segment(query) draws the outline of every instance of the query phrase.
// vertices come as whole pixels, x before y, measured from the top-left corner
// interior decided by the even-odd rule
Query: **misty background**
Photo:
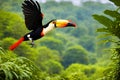
[[[102,4],[111,3],[109,0],[36,0],[43,3],[46,3],[48,1],[53,1],[60,2],[64,1],[67,2],[71,2],[75,5],[77,6],[81,6],[84,2],[90,1],[104,3]]]

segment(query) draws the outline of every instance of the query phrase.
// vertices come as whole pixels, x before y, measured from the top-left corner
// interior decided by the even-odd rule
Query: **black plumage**
[[[25,17],[25,21],[26,27],[30,30],[35,30],[41,27],[42,30],[43,28],[42,22],[43,16],[43,14],[42,14],[40,6],[38,2],[37,1],[29,0],[25,0],[23,4],[22,3],[23,13]]]

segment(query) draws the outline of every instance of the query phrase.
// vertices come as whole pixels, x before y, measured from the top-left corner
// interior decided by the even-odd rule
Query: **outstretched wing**
[[[43,14],[42,14],[40,6],[38,2],[37,1],[29,0],[25,0],[23,4],[22,3],[23,13],[25,17],[25,21],[26,27],[30,30],[35,30],[40,27],[43,28],[42,24]]]

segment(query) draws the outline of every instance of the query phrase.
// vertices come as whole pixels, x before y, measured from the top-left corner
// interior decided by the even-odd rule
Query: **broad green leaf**
[[[100,23],[109,28],[111,26],[113,22],[112,20],[102,15],[95,15],[97,14],[93,15],[94,19],[95,19]]]
[[[117,6],[120,6],[120,0],[109,0],[112,2]]]
[[[108,29],[106,28],[101,28],[97,29],[97,32],[108,32]]]
[[[120,18],[120,13],[116,12],[118,11],[105,10],[104,13],[112,17],[116,18]]]

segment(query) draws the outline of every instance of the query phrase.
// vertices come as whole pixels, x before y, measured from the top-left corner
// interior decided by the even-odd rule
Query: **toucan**
[[[55,19],[51,20],[46,24],[44,25],[42,24],[43,16],[44,16],[42,12],[41,13],[41,8],[38,2],[37,1],[29,0],[25,0],[22,4],[23,13],[25,18],[25,24],[28,30],[32,31],[26,34],[22,37],[16,42],[8,48],[11,50],[13,50],[18,46],[24,41],[26,41],[30,40],[32,45],[34,45],[34,40],[36,40],[46,35],[47,33],[55,28],[64,28],[69,26],[71,27],[75,27],[76,25],[75,23],[70,20],[59,19]]]

